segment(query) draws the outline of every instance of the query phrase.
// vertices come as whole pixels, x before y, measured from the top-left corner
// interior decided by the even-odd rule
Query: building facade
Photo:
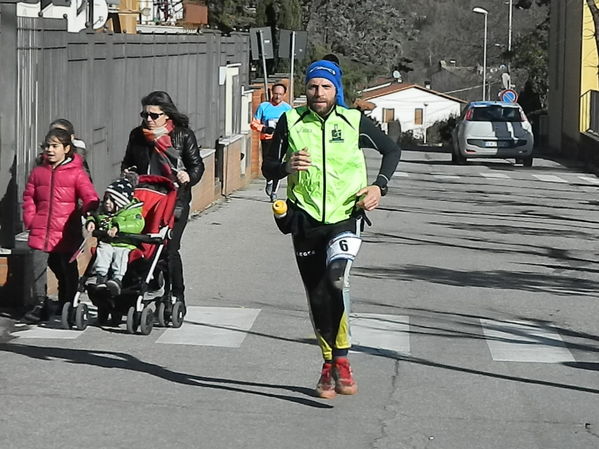
[[[549,135],[548,144],[551,149],[566,157],[594,161],[599,160],[599,60],[595,36],[597,32],[587,0],[568,2],[553,0],[551,6],[549,72]]]
[[[412,131],[414,137],[425,139],[427,129],[435,123],[459,116],[463,105],[465,101],[413,84],[393,83],[388,84],[366,90],[361,93],[360,100],[369,102],[375,106],[371,111],[365,113],[370,117],[381,124],[383,130],[387,131],[387,124],[396,121],[400,122],[402,132]]]

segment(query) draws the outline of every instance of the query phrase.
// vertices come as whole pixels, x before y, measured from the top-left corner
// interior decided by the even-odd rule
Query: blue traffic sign
[[[498,95],[501,101],[509,103],[516,103],[518,99],[518,95],[517,92],[512,89],[507,89],[500,91]]]

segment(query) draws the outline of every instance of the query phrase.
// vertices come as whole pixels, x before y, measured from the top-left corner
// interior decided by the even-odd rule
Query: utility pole
[[[293,107],[294,97],[294,70],[295,48],[295,42],[296,32],[292,30],[291,35],[291,44],[290,67],[290,77],[289,96],[289,100],[292,107]]]

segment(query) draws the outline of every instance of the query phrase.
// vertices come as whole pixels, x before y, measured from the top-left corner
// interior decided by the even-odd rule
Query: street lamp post
[[[487,21],[488,11],[485,9],[480,7],[476,7],[472,9],[474,13],[481,14],[484,16],[484,28],[483,61],[483,73],[482,96],[482,100],[485,101],[486,97],[486,73],[487,51]]]
[[[513,4],[513,0],[509,0],[508,35],[508,44],[507,48],[508,54],[508,62],[507,66],[508,70],[508,88],[511,88],[511,65],[510,61],[511,57],[512,33],[512,24]]]
[[[512,22],[513,4],[513,0],[509,0],[509,9],[508,30],[508,44],[507,48],[508,52],[511,52],[512,36]]]

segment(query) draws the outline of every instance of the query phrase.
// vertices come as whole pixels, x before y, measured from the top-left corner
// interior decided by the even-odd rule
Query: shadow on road
[[[599,282],[589,280],[571,276],[559,276],[554,273],[542,274],[533,272],[506,270],[498,270],[478,271],[470,270],[462,271],[453,269],[420,265],[403,265],[392,267],[386,266],[356,267],[353,271],[353,275],[373,279],[391,279],[399,281],[421,281],[465,288],[472,287],[492,289],[509,289],[533,292],[540,292],[566,296],[578,295],[594,297],[599,289]]]
[[[161,366],[143,361],[126,353],[109,351],[99,351],[23,345],[2,343],[0,347],[0,351],[23,355],[31,358],[48,361],[57,358],[73,364],[80,364],[145,373],[172,382],[197,387],[208,388],[255,395],[282,400],[315,408],[328,409],[333,408],[333,406],[307,398],[269,392],[258,391],[250,388],[261,388],[285,390],[307,396],[313,396],[313,390],[305,387],[253,382],[230,379],[200,376],[168,370]]]

